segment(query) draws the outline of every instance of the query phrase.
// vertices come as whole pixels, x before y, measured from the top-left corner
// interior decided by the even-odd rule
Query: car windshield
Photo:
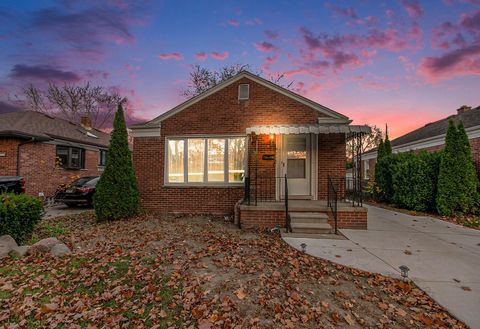
[[[97,177],[91,180],[86,183],[85,182],[85,186],[91,187],[95,187],[98,182],[100,178],[101,177]]]
[[[97,178],[98,177],[93,176],[89,176],[87,177],[82,177],[78,179],[72,183],[72,186],[79,187],[85,186],[87,183]]]

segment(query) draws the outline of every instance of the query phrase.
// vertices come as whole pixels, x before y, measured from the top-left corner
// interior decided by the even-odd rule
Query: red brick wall
[[[47,196],[52,195],[61,183],[70,183],[75,176],[87,176],[100,175],[98,168],[98,151],[86,150],[85,169],[77,170],[64,169],[55,165],[56,159],[56,149],[55,145],[42,143],[31,143],[21,146],[20,155],[20,176],[24,176],[26,183],[26,193],[37,197],[39,192],[43,192]]]
[[[280,179],[276,182],[276,158],[275,160],[276,152],[276,137],[275,135],[273,141],[270,140],[269,135],[262,134],[260,135],[252,135],[251,139],[249,157],[249,176],[251,180],[251,185],[253,189],[258,187],[257,195],[259,199],[268,198],[274,200],[276,196],[276,184],[274,183],[283,183]],[[264,160],[263,155],[274,155],[274,160]],[[255,153],[258,139],[258,154]],[[252,199],[254,196],[256,191],[252,190]],[[256,183],[258,179],[258,186]]]
[[[280,225],[280,227],[286,227],[285,215],[285,211],[279,211],[253,210],[249,209],[247,210],[240,210],[240,220],[241,228],[247,230],[264,230],[274,228],[276,225]]]
[[[174,211],[198,213],[202,212],[219,213],[233,213],[234,204],[243,197],[243,187],[164,187],[164,164],[165,138],[169,136],[182,136],[196,134],[245,134],[247,127],[258,125],[281,124],[316,124],[321,113],[302,104],[292,99],[245,78],[228,86],[169,118],[165,119],[161,124],[161,137],[134,137],[133,160],[138,180],[141,199],[143,208],[159,211]],[[344,174],[345,166],[344,162],[339,166],[341,159],[345,159],[344,139],[337,137],[325,137],[321,146],[322,152],[341,152],[341,155],[325,154],[319,154],[319,160],[322,164],[319,182],[325,184],[327,172],[339,175]],[[250,83],[250,101],[238,101],[238,86],[242,83]],[[275,169],[275,161],[267,161],[264,165],[265,170]],[[326,145],[331,141],[336,145]],[[324,190],[321,195],[327,195]],[[265,146],[269,148],[269,141]],[[339,149],[343,143],[343,150]]]
[[[344,134],[320,134],[318,142],[318,199],[326,199],[328,191],[328,176],[335,178],[344,178],[346,175],[346,143]]]
[[[353,208],[353,207],[347,210],[343,210],[339,209],[337,213],[337,224],[339,229],[362,229],[367,230],[367,216],[368,212],[366,208],[360,207]],[[328,222],[334,230],[334,223],[333,214],[330,210],[327,213],[329,217]]]
[[[16,176],[17,164],[17,147],[21,140],[13,138],[0,138],[0,154],[5,154],[0,156],[0,176]]]

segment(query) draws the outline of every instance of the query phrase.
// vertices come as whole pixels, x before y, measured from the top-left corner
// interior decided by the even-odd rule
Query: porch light
[[[401,269],[401,276],[402,276],[404,281],[407,282],[408,280],[408,276],[409,268],[405,265],[400,265],[402,266],[399,266],[400,271]]]
[[[274,138],[274,134],[270,134],[269,137],[270,142],[270,146],[273,146]]]
[[[307,244],[305,243],[303,243],[300,245],[303,253],[306,253]]]

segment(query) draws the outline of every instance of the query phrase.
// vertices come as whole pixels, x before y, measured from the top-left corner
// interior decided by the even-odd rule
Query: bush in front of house
[[[397,159],[397,154],[390,154],[384,156],[378,160],[375,169],[375,180],[378,186],[379,192],[377,198],[382,201],[393,202],[394,191],[393,182],[393,175],[394,167],[396,163]]]
[[[375,181],[378,188],[375,197],[380,200],[390,202],[393,200],[393,193],[394,195],[392,178],[393,172],[393,166],[396,160],[396,155],[392,155],[392,150],[387,131],[386,133],[385,140],[380,140],[377,152],[377,163],[375,169]]]
[[[18,243],[29,237],[32,233],[36,223],[41,219],[43,208],[41,201],[36,198],[22,194],[14,194],[9,193],[5,194],[0,194],[0,235],[11,235]]]
[[[136,178],[131,158],[131,154],[128,145],[128,136],[124,116],[123,109],[120,104],[115,115],[114,121],[105,169],[96,186],[96,190],[93,199],[93,203],[96,216],[98,220],[113,220],[132,216],[137,214],[139,210],[139,196]]]
[[[436,189],[438,173],[438,165],[440,158],[438,153],[428,153],[424,151],[419,154],[411,153],[404,153],[398,154],[392,171],[393,197],[393,203],[405,208],[417,211],[435,210],[435,205]]]
[[[438,191],[436,201],[439,214],[449,216],[459,213],[466,213],[474,211],[478,198],[478,180],[472,160],[471,151],[466,132],[462,123],[457,126],[450,119],[446,137],[445,147],[441,158],[438,182]]]

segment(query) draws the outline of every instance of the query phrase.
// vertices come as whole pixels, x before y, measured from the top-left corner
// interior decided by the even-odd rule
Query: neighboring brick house
[[[138,180],[142,207],[160,212],[233,214],[235,210],[242,227],[272,227],[276,224],[285,225],[285,210],[283,202],[285,198],[285,174],[288,180],[288,199],[316,201],[326,213],[327,177],[345,177],[346,140],[352,132],[366,132],[369,127],[349,125],[351,121],[345,116],[248,72],[244,71],[146,123],[130,127],[134,138],[133,149],[133,160]],[[346,206],[343,210],[353,212],[344,218],[343,226],[366,228],[366,212],[365,208],[351,209]],[[245,200],[249,195],[251,203],[247,205]],[[271,201],[268,208],[263,201]]]
[[[463,106],[457,110],[457,114],[448,117],[434,122],[428,123],[422,127],[397,138],[391,141],[392,148],[392,152],[396,153],[425,150],[429,152],[440,151],[444,146],[446,133],[448,128],[448,121],[451,119],[457,122],[461,121],[464,125],[468,136],[471,148],[473,160],[477,170],[477,173],[480,177],[480,107],[472,108],[467,106]],[[369,179],[374,179],[374,174],[377,155],[376,149],[365,152],[362,156],[362,168],[363,176]]]
[[[107,151],[110,138],[109,134],[102,132],[91,127],[91,121],[87,118],[82,118],[82,124],[80,125],[41,113],[32,111],[23,111],[0,114],[0,176],[21,176],[25,178],[26,186],[26,193],[35,196],[42,195],[51,196],[61,184],[69,183],[75,176],[95,176],[100,175],[106,160]]]

